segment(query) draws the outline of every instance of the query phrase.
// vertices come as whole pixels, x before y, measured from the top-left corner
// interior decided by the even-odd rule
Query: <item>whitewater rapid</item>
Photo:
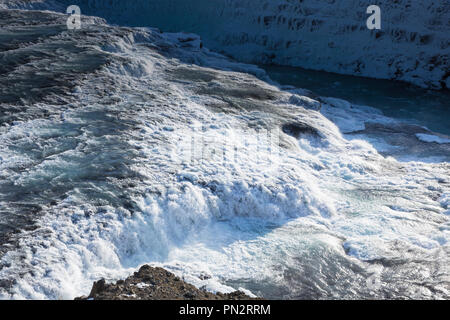
[[[448,145],[419,140],[415,134],[435,134],[425,129],[409,126],[402,133],[406,147],[413,141],[430,154],[436,152],[440,155],[423,162],[407,148],[399,155],[389,156],[390,145],[379,135],[389,128],[403,131],[403,124],[370,107],[358,106],[336,98],[316,97],[305,90],[277,85],[258,67],[236,62],[202,47],[198,35],[183,33],[160,33],[157,29],[114,27],[97,18],[84,18],[86,27],[79,34],[64,29],[66,16],[47,12],[0,10],[2,18],[12,23],[1,31],[6,44],[1,53],[13,68],[0,73],[0,83],[17,83],[2,89],[1,106],[5,110],[0,131],[1,218],[29,212],[27,205],[36,204],[40,209],[14,233],[3,235],[0,277],[1,298],[68,299],[88,293],[93,281],[103,277],[110,281],[129,275],[141,264],[150,263],[167,268],[194,285],[213,291],[229,292],[239,288],[265,298],[449,298],[450,191]],[[32,90],[22,76],[26,70],[44,84],[55,78],[55,72],[66,81],[52,83],[50,92]],[[13,21],[27,21],[28,25],[18,27]]]

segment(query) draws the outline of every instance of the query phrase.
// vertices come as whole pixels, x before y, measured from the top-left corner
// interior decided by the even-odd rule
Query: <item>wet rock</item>
[[[295,123],[288,123],[283,125],[282,127],[282,131],[286,134],[290,135],[296,138],[298,138],[303,134],[308,134],[316,136],[320,136],[318,130],[315,128],[305,123],[297,122]]]

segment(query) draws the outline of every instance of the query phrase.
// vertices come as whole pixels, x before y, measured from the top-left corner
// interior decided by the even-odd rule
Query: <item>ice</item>
[[[419,133],[420,134],[416,134],[417,138],[422,141],[426,142],[433,143],[443,144],[450,143],[450,139],[448,138],[437,136],[436,135]]]

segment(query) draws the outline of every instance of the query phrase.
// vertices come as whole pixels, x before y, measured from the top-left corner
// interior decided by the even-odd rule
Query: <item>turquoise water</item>
[[[262,66],[272,79],[283,85],[289,85],[310,90],[319,95],[344,99],[355,104],[366,105],[378,108],[387,116],[403,120],[426,127],[432,131],[444,134],[450,135],[450,91],[435,91],[418,88],[404,83],[386,80],[382,80],[342,75],[320,71],[306,70],[302,68],[294,67],[270,66]]]

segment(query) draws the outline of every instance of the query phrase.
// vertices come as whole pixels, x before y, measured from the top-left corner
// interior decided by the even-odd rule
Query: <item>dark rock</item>
[[[143,265],[139,270],[129,277],[124,280],[120,280],[115,283],[106,283],[105,278],[95,282],[88,297],[84,296],[74,298],[77,300],[85,300],[89,299],[100,300],[247,300],[252,298],[239,291],[227,294],[219,293],[215,294],[199,289],[192,285],[187,283],[170,272],[162,268]]]
[[[89,298],[95,297],[95,296],[103,291],[104,291],[106,283],[105,279],[101,279],[101,280],[94,282],[93,286],[89,295]]]
[[[317,129],[305,123],[297,122],[295,123],[288,123],[283,125],[282,127],[282,131],[286,134],[287,134],[296,138],[298,138],[303,134],[308,134],[316,136],[320,136],[320,135]]]

